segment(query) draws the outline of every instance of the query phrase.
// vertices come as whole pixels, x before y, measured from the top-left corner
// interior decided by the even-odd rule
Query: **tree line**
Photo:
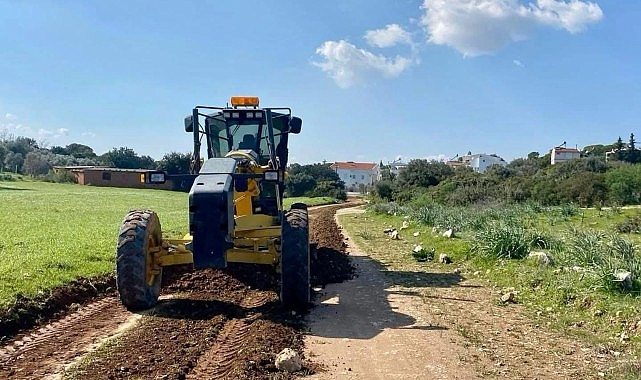
[[[132,149],[126,147],[114,148],[101,155],[97,155],[92,148],[86,145],[75,143],[64,146],[41,147],[36,140],[27,137],[1,136],[0,141],[0,172],[10,172],[48,179],[56,179],[52,169],[56,166],[101,166],[128,169],[151,169],[164,170],[171,174],[184,174],[189,172],[191,157],[190,153],[171,152],[164,155],[161,160],[156,161],[149,156],[139,155]]]
[[[27,175],[45,180],[57,182],[70,182],[75,181],[75,177],[63,171],[57,172],[52,171],[55,166],[101,166],[126,169],[146,169],[163,170],[170,174],[189,174],[192,156],[188,153],[171,152],[164,155],[160,160],[156,161],[151,156],[139,155],[132,149],[127,147],[113,148],[109,151],[101,155],[97,155],[92,148],[86,145],[75,143],[64,146],[41,147],[36,140],[26,137],[0,136],[0,173],[4,171]],[[336,172],[331,169],[329,163],[307,165],[293,164],[288,168],[288,177],[286,181],[286,194],[290,196],[327,196],[339,199],[346,199],[345,186]]]
[[[591,206],[641,204],[641,151],[637,149],[633,133],[626,145],[620,137],[614,144],[603,145],[599,144],[585,147],[581,152],[581,158],[558,163],[551,165],[550,153],[541,156],[538,152],[532,152],[524,158],[518,158],[510,162],[506,166],[494,165],[490,167],[483,173],[478,173],[467,167],[452,168],[443,162],[423,160],[413,160],[396,176],[392,174],[389,167],[383,167],[382,173],[383,179],[375,187],[375,194],[388,201],[403,203],[423,197],[426,201],[454,205],[491,204],[500,203],[534,202],[544,205],[557,205],[571,203],[586,207]]]

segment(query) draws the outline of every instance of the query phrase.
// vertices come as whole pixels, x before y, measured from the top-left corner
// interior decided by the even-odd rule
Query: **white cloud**
[[[96,134],[92,132],[83,132],[82,131],[81,136],[92,137],[96,137]]]
[[[515,66],[522,67],[526,67],[524,66],[526,65],[519,60],[515,59],[512,61]]]
[[[5,115],[5,119],[12,121],[13,121],[17,120],[17,116],[13,114],[9,113],[6,113]]]
[[[409,67],[412,63],[412,59],[406,57],[398,56],[391,58],[382,55],[378,55],[366,50],[357,48],[356,46],[344,40],[338,41],[325,41],[315,52],[322,57],[323,61],[319,62],[311,62],[332,77],[339,86],[345,88],[360,82],[371,72],[381,74],[385,77],[395,77],[399,75]]]
[[[436,155],[431,155],[424,158],[425,159],[429,161],[433,161],[444,162],[448,161],[450,158],[450,157],[444,154],[438,154]]]
[[[596,3],[576,0],[538,0],[524,5],[516,0],[424,0],[422,7],[424,13],[420,21],[426,31],[429,43],[451,46],[466,56],[475,56],[492,53],[511,42],[527,39],[536,27],[545,26],[563,29],[571,33],[581,32],[590,24],[600,21],[604,15],[601,9]]]
[[[367,31],[364,36],[364,38],[369,45],[381,48],[391,47],[400,44],[413,45],[412,39],[410,33],[405,30],[398,24],[389,24],[383,29],[379,29]]]
[[[43,129],[42,128],[37,131],[38,135],[42,137],[49,137],[54,135],[54,132],[53,132],[49,130]]]
[[[37,134],[39,138],[59,138],[63,136],[67,136],[69,131],[67,128],[60,128],[54,131],[42,128],[38,130]]]

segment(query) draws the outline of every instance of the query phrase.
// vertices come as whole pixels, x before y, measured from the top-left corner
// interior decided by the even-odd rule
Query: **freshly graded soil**
[[[237,264],[223,270],[208,270],[192,271],[185,267],[165,270],[161,299],[155,308],[133,314],[121,306],[116,294],[113,275],[97,279],[82,279],[37,299],[19,299],[12,308],[1,312],[0,378],[15,379],[69,378],[104,379],[142,378],[147,379],[292,379],[295,375],[278,371],[273,363],[276,355],[285,348],[292,348],[302,354],[305,310],[292,311],[282,307],[278,299],[278,275],[272,267]],[[345,253],[342,237],[333,219],[336,209],[354,206],[349,204],[310,209],[311,272],[313,285],[318,289],[332,282],[343,281],[352,277],[353,269]],[[314,363],[305,360],[303,370],[298,374],[312,374],[318,369]]]

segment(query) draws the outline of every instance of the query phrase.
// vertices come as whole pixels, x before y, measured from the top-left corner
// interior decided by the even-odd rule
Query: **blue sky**
[[[509,161],[535,150],[543,153],[566,140],[569,147],[612,142],[618,137],[641,132],[641,1],[516,0],[332,1],[311,2],[293,1],[0,1],[0,133],[32,137],[51,146],[76,142],[92,146],[98,155],[121,145],[157,159],[169,151],[190,152],[191,138],[183,129],[182,119],[196,105],[224,105],[232,95],[259,95],[262,106],[289,107],[303,119],[303,131],[290,140],[290,162],[352,161],[387,162],[400,156],[405,161],[415,158],[449,157],[467,152],[497,154]]]

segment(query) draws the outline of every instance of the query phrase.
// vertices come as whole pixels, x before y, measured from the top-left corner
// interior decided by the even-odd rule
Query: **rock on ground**
[[[275,362],[275,365],[278,370],[288,372],[294,372],[299,371],[302,367],[302,361],[300,357],[297,352],[290,348],[286,348],[277,355]]]

